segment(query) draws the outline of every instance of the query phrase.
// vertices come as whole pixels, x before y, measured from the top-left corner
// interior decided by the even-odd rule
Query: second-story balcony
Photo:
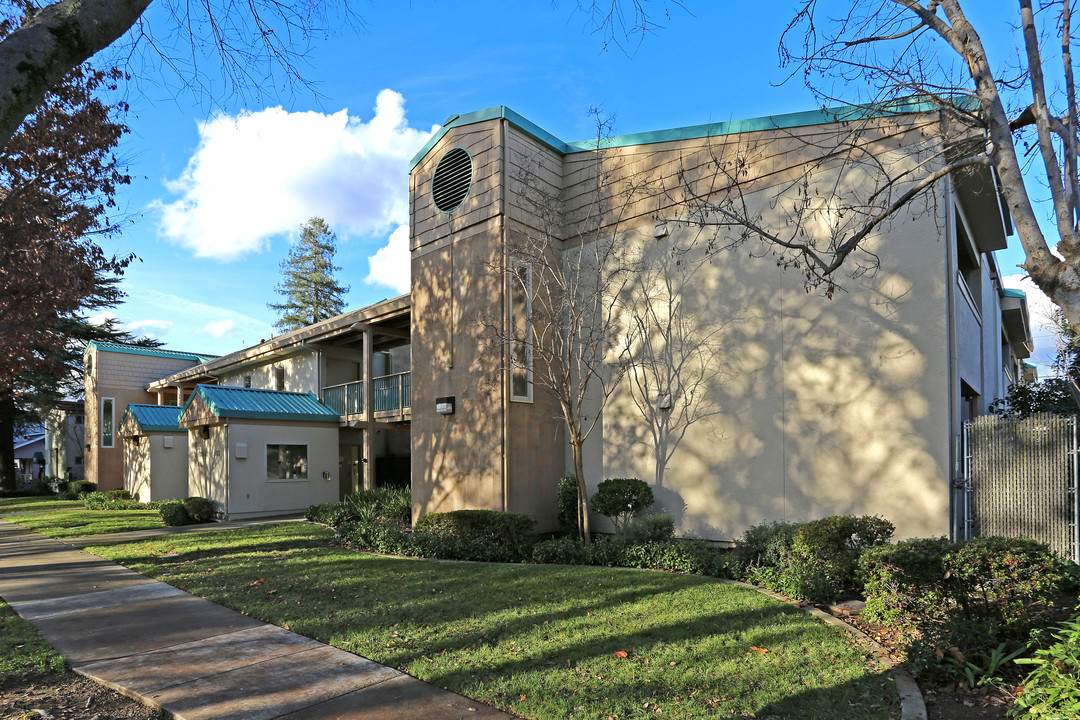
[[[373,414],[375,418],[405,420],[411,415],[411,372],[403,372],[373,378]],[[364,380],[323,387],[322,401],[326,406],[338,412],[344,419],[349,416],[363,415],[365,411]]]

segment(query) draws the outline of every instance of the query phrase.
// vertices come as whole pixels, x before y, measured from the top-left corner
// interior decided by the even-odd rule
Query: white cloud
[[[111,311],[102,311],[104,312],[89,316],[86,319],[89,324],[97,326],[104,325],[109,320],[114,320],[118,317]]]
[[[396,228],[391,234],[386,245],[378,250],[374,255],[369,257],[369,273],[363,281],[367,284],[388,287],[402,294],[409,292],[410,288],[411,269],[409,245],[409,229],[407,224]]]
[[[140,312],[146,312],[152,308],[173,318],[171,331],[169,340],[170,347],[190,351],[201,350],[189,335],[204,334],[217,339],[228,336],[234,341],[214,350],[221,352],[238,349],[236,343],[254,344],[260,339],[270,337],[274,331],[269,323],[230,309],[199,302],[173,294],[142,287],[132,287],[125,305],[139,308]],[[207,318],[218,318],[208,322]]]
[[[222,319],[224,320],[213,321],[208,323],[203,326],[202,331],[210,335],[215,338],[221,338],[231,333],[235,328],[235,322],[231,319]]]
[[[1002,284],[1006,287],[1025,291],[1029,314],[1029,318],[1034,345],[1033,356],[1028,360],[1044,366],[1040,371],[1040,376],[1046,375],[1057,351],[1056,334],[1052,316],[1055,305],[1035,284],[1030,278],[1023,274],[1002,275]]]
[[[343,110],[330,115],[314,112],[288,112],[279,107],[232,116],[223,114],[198,126],[200,144],[180,177],[166,182],[167,189],[180,198],[153,204],[160,213],[160,230],[167,239],[192,251],[197,256],[231,261],[265,248],[270,237],[293,232],[311,216],[322,216],[338,232],[361,235],[378,233],[408,221],[408,161],[437,128],[426,131],[408,127],[402,95],[386,88],[376,98],[374,117],[367,123]]]
[[[145,332],[164,332],[170,329],[174,323],[166,320],[150,319],[146,319],[138,321],[126,323],[126,329],[131,331],[142,330]]]

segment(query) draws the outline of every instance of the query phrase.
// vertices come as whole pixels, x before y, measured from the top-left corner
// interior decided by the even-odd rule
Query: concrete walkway
[[[513,716],[423,682],[388,667],[251,618],[139,574],[67,544],[0,520],[0,595],[66,657],[75,671],[182,719],[240,720],[369,718],[383,720],[509,719]]]

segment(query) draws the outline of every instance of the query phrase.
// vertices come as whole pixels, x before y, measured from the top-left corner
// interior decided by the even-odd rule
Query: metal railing
[[[363,409],[363,380],[323,388],[323,403],[341,415],[360,414]]]
[[[411,372],[404,372],[373,378],[374,412],[399,411],[411,408]],[[355,381],[323,388],[323,404],[342,415],[362,414],[364,410],[363,381]]]
[[[374,412],[397,411],[411,407],[411,372],[404,372],[375,378],[373,379],[374,395]]]

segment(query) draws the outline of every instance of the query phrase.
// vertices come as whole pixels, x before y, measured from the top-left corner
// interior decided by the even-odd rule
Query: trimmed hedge
[[[955,543],[945,538],[911,540],[867,551],[859,562],[859,571],[865,581],[867,605],[864,615],[867,619],[903,629],[913,638],[906,648],[909,664],[914,674],[949,681],[962,682],[970,669],[992,668],[995,657],[1021,649],[1042,620],[1041,609],[1063,583],[1063,566],[1044,544],[1028,539],[985,537]]]
[[[857,570],[859,557],[866,549],[887,544],[895,528],[886,519],[870,516],[831,516],[799,524],[771,523],[756,526],[747,531],[750,541],[740,555],[751,562],[745,566],[746,577],[752,582],[797,599],[819,604],[832,602],[843,596],[862,593],[862,585]]]
[[[183,505],[189,516],[193,524],[199,524],[211,522],[215,519],[216,513],[213,502],[205,498],[197,496],[191,496],[183,500]]]
[[[179,526],[208,523],[215,519],[216,513],[212,502],[204,498],[196,496],[192,496],[181,500],[170,500],[161,502],[157,508],[164,524],[168,526]]]
[[[168,526],[182,526],[192,524],[192,518],[185,507],[183,502],[179,500],[164,501],[159,508],[159,513],[164,524]]]
[[[99,492],[95,491],[82,493],[81,498],[86,508],[92,510],[139,510],[146,509],[145,504],[132,500],[127,491],[119,491]]]
[[[484,510],[458,510],[456,511],[427,513],[414,528],[414,533],[454,538],[465,543],[482,542],[498,546],[510,557],[520,560],[529,556],[532,542],[530,534],[536,522],[529,514]]]

